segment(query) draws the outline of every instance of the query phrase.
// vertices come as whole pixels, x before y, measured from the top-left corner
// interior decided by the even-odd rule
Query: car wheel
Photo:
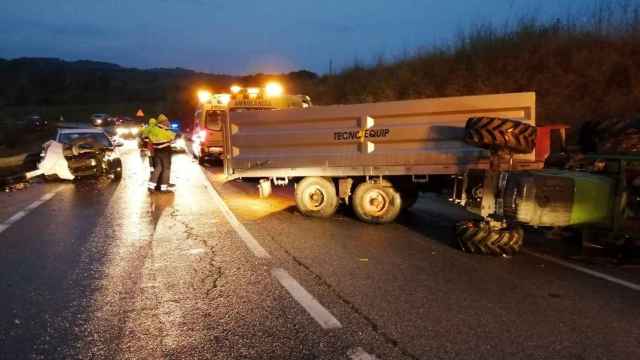
[[[122,176],[122,172],[123,172],[122,168],[122,164],[121,159],[115,159],[112,164],[112,173],[114,177],[115,180],[121,180]]]

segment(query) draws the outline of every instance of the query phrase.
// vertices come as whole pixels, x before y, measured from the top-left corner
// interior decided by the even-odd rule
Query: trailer
[[[225,125],[225,174],[230,178],[267,178],[276,184],[310,176],[335,178],[350,177],[403,176],[423,182],[429,175],[449,175],[462,173],[469,169],[489,169],[490,151],[464,143],[464,133],[467,120],[473,117],[484,117],[513,119],[535,127],[535,93],[521,93],[414,100],[351,105],[319,106],[302,109],[289,109],[276,111],[231,113]],[[531,153],[514,156],[511,166],[515,169],[539,169],[544,165]],[[344,197],[349,192],[340,192]]]
[[[537,158],[535,152],[535,93],[506,94],[458,97],[348,105],[319,106],[303,109],[288,109],[275,111],[230,113],[224,125],[224,171],[227,179],[258,178],[261,196],[269,196],[273,185],[286,185],[294,181],[296,204],[301,213],[315,217],[331,217],[340,203],[350,204],[358,218],[366,222],[380,224],[394,221],[402,209],[410,207],[416,200],[420,191],[449,192],[452,200],[462,205],[469,202],[468,189],[484,182],[482,172],[489,169],[518,171],[541,169],[545,160]],[[465,139],[469,118],[491,127],[474,133],[478,141],[489,140],[489,146],[470,145]],[[492,147],[514,148],[518,154],[502,156]],[[479,212],[487,217],[495,209],[488,205]],[[490,196],[486,189],[485,198]]]

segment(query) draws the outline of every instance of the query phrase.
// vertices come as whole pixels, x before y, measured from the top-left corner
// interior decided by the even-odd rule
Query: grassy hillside
[[[509,26],[502,30],[492,26],[481,26],[468,33],[460,35],[457,42],[451,46],[421,51],[412,56],[390,62],[380,61],[373,65],[365,66],[357,64],[334,76],[325,76],[319,79],[312,97],[316,103],[350,103],[447,96],[529,91],[537,91],[538,119],[540,123],[567,123],[577,127],[584,121],[627,115],[640,112],[640,9],[626,1],[615,6],[601,6],[585,21],[580,23],[570,20],[541,23],[534,20],[522,20],[517,26]]]

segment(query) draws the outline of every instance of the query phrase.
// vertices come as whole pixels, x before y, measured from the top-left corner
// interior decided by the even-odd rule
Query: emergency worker
[[[148,122],[144,127],[141,133],[140,138],[140,142],[139,146],[141,155],[143,157],[146,155],[148,159],[150,171],[153,171],[154,167],[153,154],[153,149],[151,143],[149,139],[149,128],[157,125],[157,120],[154,118],[150,118]]]
[[[164,114],[160,114],[155,123],[150,120],[149,124],[143,132],[143,136],[147,136],[153,149],[153,156],[154,166],[148,184],[148,189],[153,192],[159,186],[159,191],[174,191],[174,185],[170,184],[171,158],[171,144],[177,135],[170,130],[170,124],[168,119]]]

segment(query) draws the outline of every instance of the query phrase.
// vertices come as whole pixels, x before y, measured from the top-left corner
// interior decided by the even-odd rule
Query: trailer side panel
[[[466,144],[462,141],[467,118],[475,116],[485,116],[511,118],[535,125],[535,93],[516,93],[512,94],[491,95],[445,98],[334,106],[318,106],[305,109],[231,113],[226,128],[227,135],[225,172],[232,177],[291,176],[310,176],[320,174],[326,176],[402,174],[457,173],[459,169],[485,167],[489,152]],[[516,163],[534,163],[535,157],[534,153],[516,156]]]

